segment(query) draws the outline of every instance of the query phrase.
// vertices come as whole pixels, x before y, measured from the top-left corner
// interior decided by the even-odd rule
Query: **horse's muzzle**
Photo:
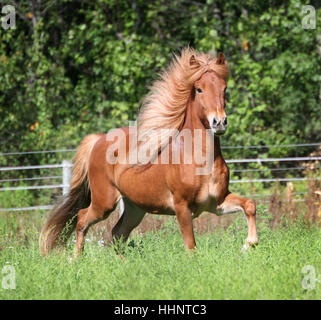
[[[227,118],[227,117],[222,118],[224,119],[218,119],[214,117],[213,122],[211,125],[213,131],[215,135],[222,135],[224,134],[226,130],[228,125]]]

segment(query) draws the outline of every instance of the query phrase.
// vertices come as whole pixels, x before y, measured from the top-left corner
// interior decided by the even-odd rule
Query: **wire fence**
[[[272,145],[259,145],[237,146],[221,146],[221,149],[260,149],[265,148],[269,149],[276,148],[283,148],[304,147],[312,147],[321,146],[321,143],[304,143],[300,144],[294,144]],[[0,156],[25,155],[33,154],[52,153],[59,153],[74,152],[77,150],[75,149],[62,149],[60,150],[38,150],[34,151],[16,152],[0,153]]]
[[[12,178],[0,179],[0,183],[12,183],[16,184],[20,182],[54,181],[59,183],[47,184],[39,184],[27,186],[23,185],[8,186],[0,187],[0,192],[26,190],[35,190],[62,189],[62,194],[68,193],[70,186],[72,163],[67,160],[63,160],[62,163],[52,164],[37,165],[6,167],[0,167],[0,172],[13,172],[31,170],[51,170],[56,169],[61,170],[61,175],[49,175],[30,177]],[[231,174],[253,173],[282,172],[289,171],[299,173],[307,168],[304,164],[310,161],[320,162],[321,156],[307,156],[305,157],[288,157],[266,158],[234,159],[227,159],[226,162],[233,164],[233,169],[230,170]],[[302,176],[281,177],[267,178],[255,178],[247,177],[239,179],[231,179],[230,184],[259,183],[284,182],[294,182],[314,180],[321,180],[319,176],[308,177]],[[265,146],[225,146],[221,149],[239,149],[286,148],[314,147],[321,146],[321,143],[306,143],[302,144],[273,145]],[[45,150],[18,152],[0,153],[0,157],[37,154],[42,153],[70,153],[76,151],[75,149],[65,149],[61,150]],[[47,205],[32,206],[16,208],[0,208],[0,212],[13,212],[39,210],[49,210],[54,206],[45,204]],[[293,166],[267,168],[263,167],[263,163],[281,164],[279,163],[300,163],[299,165]],[[245,196],[253,198],[265,199],[273,194],[253,194]],[[234,168],[236,166],[253,163],[264,168]],[[304,199],[294,199],[294,202],[304,201]],[[302,192],[295,195],[302,196],[307,193]],[[313,168],[320,169],[318,162]]]

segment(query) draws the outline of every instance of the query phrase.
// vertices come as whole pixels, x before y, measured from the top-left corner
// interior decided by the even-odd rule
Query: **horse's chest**
[[[216,181],[211,177],[210,177],[207,182],[202,185],[199,190],[196,196],[195,201],[196,206],[195,215],[196,216],[200,215],[201,213],[205,211],[212,212],[214,213],[217,206],[217,204],[220,198],[221,198],[224,191],[222,188],[222,184],[218,181]]]

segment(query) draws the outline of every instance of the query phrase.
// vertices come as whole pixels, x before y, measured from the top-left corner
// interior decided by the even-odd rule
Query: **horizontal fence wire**
[[[305,143],[303,144],[294,144],[276,145],[264,145],[260,146],[256,145],[244,146],[221,146],[222,149],[251,149],[274,148],[282,148],[301,147],[306,147],[317,146],[321,146],[321,143]]]
[[[312,178],[276,178],[256,179],[238,180],[231,180],[228,182],[233,183],[247,183],[264,182],[279,182],[298,181],[303,181],[316,180],[320,180],[321,178],[321,177],[316,177]]]
[[[17,152],[0,153],[0,156],[4,156],[21,155],[37,154],[48,153],[59,153],[74,152],[77,150],[75,149],[66,149],[62,150],[48,150],[40,151],[42,150],[35,151]]]
[[[42,169],[59,168],[68,167],[72,167],[72,164],[67,165],[61,164],[51,164],[53,165],[48,164],[46,165],[42,165],[26,166],[8,167],[2,167],[1,166],[0,171],[7,171],[24,170]]]
[[[252,163],[252,162],[260,164],[263,162],[277,162],[296,161],[308,161],[321,160],[321,156],[315,156],[311,157],[297,157],[277,158],[262,158],[242,159],[231,159],[225,160],[227,164],[228,163]]]
[[[8,179],[4,179],[0,180],[0,182],[13,182],[30,181],[45,180],[62,179],[62,176],[47,176],[43,177],[39,177],[25,178]]]
[[[227,164],[228,163],[248,163],[255,162],[261,164],[259,163],[266,162],[273,162],[300,161],[308,161],[321,160],[321,156],[315,156],[313,157],[299,157],[277,158],[264,158],[242,159],[229,159],[225,160]],[[23,170],[40,169],[55,168],[72,167],[72,164],[67,164],[65,165],[61,164],[49,164],[45,165],[24,166],[8,167],[0,167],[0,171],[8,171]]]
[[[233,183],[249,183],[270,182],[278,182],[299,181],[320,180],[321,180],[321,177],[316,177],[312,178],[275,178],[257,179],[237,180],[231,180],[228,182]],[[8,187],[0,188],[0,191],[5,191],[26,190],[48,189],[62,188],[69,187],[69,185],[64,184],[61,184],[57,185],[46,185],[30,186],[12,187]]]
[[[12,187],[8,187],[0,188],[0,191],[8,191],[25,190],[32,190],[45,189],[49,189],[62,188],[69,187],[69,185],[60,184],[58,185],[46,185],[30,186]]]
[[[270,148],[268,149],[275,148],[285,148],[304,147],[321,146],[321,143],[316,143],[311,143],[292,144],[274,145],[260,145],[238,146],[221,146],[222,149],[255,149]],[[59,153],[74,152],[78,149],[64,149],[60,150],[37,150],[33,151],[17,152],[13,152],[1,153],[0,151],[0,156],[24,155],[34,154],[49,153]]]
[[[29,207],[13,208],[0,208],[0,212],[14,212],[25,211],[42,210],[50,210],[55,206],[51,205],[46,205],[42,206],[33,206]]]
[[[271,172],[282,171],[300,170],[305,170],[308,168],[304,167],[288,167],[284,168],[277,168],[259,169],[233,169],[229,171],[232,172],[268,172],[273,171]],[[315,169],[317,169],[321,168],[321,166],[316,166]]]
[[[313,156],[309,157],[295,157],[273,158],[262,158],[240,159],[227,159],[225,163],[257,163],[261,166],[263,162],[273,162],[312,161],[321,160],[321,156]],[[321,179],[321,177],[309,178],[302,177],[298,178],[274,178],[254,179],[230,180],[230,183],[250,183],[281,182],[296,181],[319,180]],[[6,167],[0,168],[0,172],[23,170],[50,169],[59,168],[72,168],[72,163],[62,163],[60,164],[51,164],[26,166]],[[305,143],[303,144],[273,145],[259,146],[222,146],[222,149],[251,149],[274,148],[308,147],[317,146],[321,146],[321,143]],[[68,188],[70,186],[63,182],[63,184],[9,187],[0,188],[0,191],[33,190],[44,189]],[[279,171],[302,170],[307,169],[301,165],[296,167],[276,168],[254,169],[232,169],[231,172],[256,172]],[[0,156],[24,155],[44,153],[68,153],[76,151],[76,149],[66,149],[62,150],[55,150],[16,152],[0,153]],[[0,212],[12,212],[38,210],[49,210],[54,206],[50,205],[45,205],[41,206],[36,206],[17,208],[0,208]],[[14,179],[2,179],[0,182],[36,181],[39,180],[62,179],[62,176],[46,176],[44,177],[37,177]],[[257,200],[265,202],[264,198],[270,197],[274,195],[248,195],[247,197],[257,198]],[[293,202],[304,201],[304,199],[294,199]],[[296,193],[302,195],[306,193]],[[315,167],[320,169],[320,166]]]

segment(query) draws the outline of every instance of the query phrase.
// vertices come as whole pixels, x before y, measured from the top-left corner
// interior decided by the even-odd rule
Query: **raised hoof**
[[[250,249],[254,249],[258,244],[258,242],[250,242],[246,241],[246,243],[242,246],[241,251],[243,253],[244,253],[250,250]]]

